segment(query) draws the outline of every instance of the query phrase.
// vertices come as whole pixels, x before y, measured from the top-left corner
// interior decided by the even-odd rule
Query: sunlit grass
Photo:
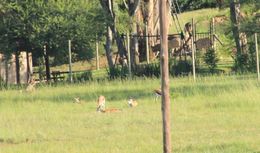
[[[109,153],[155,153],[162,152],[162,139],[161,106],[159,101],[155,101],[151,91],[160,86],[160,80],[156,79],[135,79],[137,80],[111,81],[97,82],[77,84],[72,85],[66,84],[44,86],[46,85],[38,85],[36,91],[32,93],[27,93],[16,90],[1,91],[0,98],[0,153],[69,153],[74,152],[81,153],[98,153],[102,152]],[[256,152],[260,151],[260,100],[260,85],[254,78],[246,76],[213,76],[211,77],[198,77],[196,83],[189,77],[171,79],[170,91],[172,106],[172,142],[173,152],[199,152],[205,152],[214,153],[225,152],[229,153],[238,152]],[[107,104],[107,108],[118,108],[123,110],[119,113],[103,114],[95,112],[96,108],[96,100],[99,94],[106,96]],[[132,109],[127,107],[127,98],[131,96],[136,98],[139,103],[137,107]],[[80,97],[82,100],[82,104],[77,104],[73,103],[73,97]]]
[[[199,9],[201,10],[190,11],[181,13],[178,18],[179,18],[179,20],[182,30],[184,29],[184,25],[189,22],[191,23],[192,21],[193,18],[195,23],[197,27],[197,32],[208,32],[209,30],[210,22],[213,17],[221,15],[225,15],[228,14],[228,9],[221,10],[217,9]],[[177,31],[175,25],[173,21],[169,22],[171,23],[170,29],[170,33],[176,33]],[[176,24],[178,24],[177,22]]]

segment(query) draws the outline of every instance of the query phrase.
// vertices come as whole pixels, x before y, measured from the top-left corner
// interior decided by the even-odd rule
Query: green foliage
[[[38,69],[39,79],[42,80],[46,79],[45,76],[46,78],[45,70],[45,66],[43,58],[39,58],[38,61]]]
[[[77,73],[72,75],[73,81],[76,82],[82,82],[89,81],[93,80],[92,72],[91,71],[87,71],[83,73]]]
[[[109,78],[110,79],[115,79],[119,78],[124,79],[128,76],[128,68],[124,66],[114,66],[116,67],[109,68],[107,71]]]
[[[238,54],[235,58],[235,62],[233,68],[234,71],[245,73],[243,72],[256,72],[256,58],[255,43],[249,42],[248,45],[249,46],[248,53],[244,53],[241,55],[239,56]]]
[[[217,56],[217,54],[215,50],[211,48],[207,50],[203,58],[205,63],[206,63],[211,73],[213,73],[215,70],[217,66],[217,63],[219,60]]]
[[[235,71],[245,73],[243,72],[248,72],[249,68],[249,55],[247,53],[243,53],[240,55],[236,55],[234,59],[235,62],[234,63],[233,70]]]
[[[191,72],[192,72],[192,65],[191,61],[179,60],[178,61],[174,60],[171,62],[170,63],[170,73],[172,76],[176,76],[187,75]]]
[[[5,87],[6,83],[3,78],[0,77],[0,90],[1,90]]]
[[[160,77],[160,64],[158,63],[153,63],[151,64],[145,64],[137,65],[134,70],[134,75],[140,77],[158,77],[156,78]]]
[[[222,5],[220,6],[224,5],[224,2],[220,4],[217,4],[219,3],[215,0],[195,0],[197,1],[191,0],[178,0],[178,3],[182,11],[194,10],[198,9],[207,8],[218,7],[216,6]]]
[[[93,57],[94,47],[94,41],[96,40],[96,36],[101,37],[105,29],[105,18],[102,10],[97,0],[86,0],[68,1],[64,0],[58,1],[54,0],[42,1],[13,1],[5,0],[1,1],[0,24],[0,50],[7,52],[12,52],[19,48],[23,50],[33,51],[33,56],[37,58],[42,56],[43,45],[47,43],[47,51],[50,56],[54,57],[55,61],[54,64],[68,63],[68,39],[72,40],[72,50],[75,54],[75,60],[89,59]]]
[[[241,31],[246,31],[248,35],[252,35],[255,32],[260,32],[260,21],[258,16],[258,19],[255,15],[256,13],[260,13],[260,3],[255,0],[249,0],[244,2],[244,5],[242,5],[241,10],[243,13],[247,15],[241,22]]]
[[[249,71],[252,72],[256,72],[256,56],[255,43],[248,43],[249,47],[249,59],[248,64],[249,62],[248,66],[249,64],[248,68],[249,66]]]

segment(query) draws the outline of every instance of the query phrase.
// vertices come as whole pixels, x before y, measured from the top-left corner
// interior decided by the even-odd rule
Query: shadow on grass
[[[173,149],[173,152],[187,153],[198,152],[205,152],[216,153],[223,152],[227,153],[242,152],[240,151],[245,152],[259,153],[259,151],[255,151],[254,149],[248,147],[247,145],[243,144],[236,144],[238,143],[230,144],[224,144],[224,143],[222,144],[215,145],[201,146],[189,145],[184,148],[177,148]]]
[[[106,96],[106,101],[110,102],[119,101],[126,101],[130,97],[138,99],[147,99],[154,100],[155,96],[154,97],[153,89],[147,89],[144,84],[143,89],[133,90],[126,89],[124,90],[119,89],[105,90],[101,90],[97,92],[93,90],[94,91],[84,91],[80,90],[72,93],[68,93],[68,89],[63,89],[61,86],[61,90],[65,90],[56,94],[51,92],[44,94],[40,90],[34,93],[22,93],[22,94],[17,91],[17,95],[10,97],[0,97],[1,101],[5,101],[18,102],[22,101],[27,102],[43,101],[63,103],[64,102],[73,102],[75,97],[79,97],[81,99],[86,102],[95,102],[100,94]],[[175,98],[178,97],[189,97],[197,95],[214,96],[225,93],[231,93],[237,90],[244,91],[253,85],[231,83],[225,84],[203,84],[200,83],[196,84],[189,85],[191,84],[175,87],[173,86],[170,90],[170,96]],[[255,87],[259,88],[256,83]]]
[[[50,141],[70,141],[70,139],[57,139],[59,138],[53,139],[31,139],[27,138],[22,140],[17,140],[9,138],[7,139],[0,138],[0,145],[17,145],[27,143],[27,144],[36,143]]]

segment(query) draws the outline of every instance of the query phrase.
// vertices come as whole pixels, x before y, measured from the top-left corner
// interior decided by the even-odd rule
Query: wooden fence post
[[[72,61],[71,48],[71,40],[68,41],[69,49],[69,79],[71,83],[73,82],[72,73]]]
[[[192,38],[191,42],[192,42],[191,46],[192,54],[192,61],[193,73],[193,77],[194,81],[196,81],[196,77],[195,64],[195,48],[194,41],[196,33],[194,31],[194,20],[192,17]]]
[[[100,69],[99,64],[100,64],[99,61],[99,45],[98,47],[99,43],[98,38],[97,36],[96,43],[96,70],[99,70]]]
[[[50,69],[49,60],[49,55],[47,49],[47,44],[45,44],[44,47],[44,55],[45,63],[46,73],[46,77],[47,81],[50,81],[51,79]]]
[[[258,80],[260,80],[259,67],[259,58],[258,45],[257,33],[255,33],[255,44],[256,54],[256,58],[257,70],[257,74]]]
[[[131,60],[130,47],[130,41],[129,34],[128,32],[126,37],[127,39],[127,50],[128,54],[127,52],[128,56],[128,65],[129,77],[131,78],[132,77],[131,68]]]

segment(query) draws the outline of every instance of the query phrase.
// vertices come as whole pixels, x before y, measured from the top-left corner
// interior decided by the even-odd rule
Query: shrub
[[[110,79],[122,78],[122,79],[127,77],[128,73],[128,70],[126,66],[115,66],[117,67],[109,68],[107,71],[109,78]]]
[[[77,73],[73,74],[73,77],[72,75],[73,78],[74,83],[75,82],[79,82],[93,80],[92,73],[91,71],[87,71],[83,73]]]
[[[138,76],[155,77],[159,77],[160,75],[160,63],[151,63],[153,64],[149,64],[137,65],[134,70],[134,75]]]
[[[170,63],[170,73],[172,76],[187,75],[191,72],[192,72],[192,63],[190,61],[180,60],[179,61],[175,61],[172,63]]]
[[[237,55],[234,60],[235,61],[234,63],[233,70],[239,72],[247,72],[249,69],[249,58],[248,54],[244,53],[240,55]]]
[[[205,63],[206,63],[211,73],[213,73],[215,70],[217,66],[217,62],[220,60],[217,58],[217,55],[214,49],[211,48],[207,50],[203,58]]]

